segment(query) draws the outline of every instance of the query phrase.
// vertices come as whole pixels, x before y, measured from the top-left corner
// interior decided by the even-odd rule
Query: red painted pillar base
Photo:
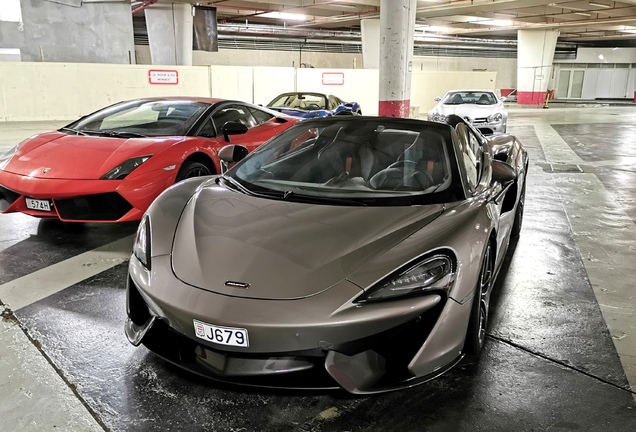
[[[517,91],[517,105],[545,105],[546,96],[547,92],[543,91],[544,92],[527,92]]]
[[[409,118],[410,114],[410,100],[402,100],[398,101],[379,101],[379,116],[392,117]]]

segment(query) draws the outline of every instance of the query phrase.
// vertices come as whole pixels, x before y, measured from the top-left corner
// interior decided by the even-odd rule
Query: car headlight
[[[136,233],[135,239],[133,245],[133,254],[149,271],[151,268],[151,251],[150,228],[150,218],[146,213],[142,219]]]
[[[0,170],[4,170],[8,164],[9,162],[16,153],[18,149],[19,145],[16,145],[7,151],[1,156],[0,157]]]
[[[129,159],[116,167],[112,169],[100,178],[102,180],[119,180],[123,179],[128,175],[135,169],[141,165],[149,159],[152,155],[137,157]]]
[[[429,121],[440,122],[444,123],[445,121],[446,123],[447,118],[445,115],[435,112],[428,114]]]
[[[392,299],[415,295],[432,291],[444,291],[448,293],[452,287],[455,277],[455,269],[454,260],[448,253],[435,253],[416,264],[385,279],[369,290],[357,298],[354,302],[361,303],[372,302]]]
[[[503,116],[501,113],[497,113],[493,115],[487,117],[487,121],[490,123],[496,122],[500,122],[503,120]]]

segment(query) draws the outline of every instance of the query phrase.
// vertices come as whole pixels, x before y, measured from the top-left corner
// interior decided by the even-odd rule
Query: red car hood
[[[4,170],[13,173],[38,178],[63,179],[80,179],[84,180],[97,179],[121,163],[133,157],[156,154],[170,145],[183,140],[183,137],[158,138],[112,138],[108,137],[68,135],[58,132],[48,132],[29,139],[22,143],[18,151]]]
[[[266,299],[290,299],[311,296],[326,290],[429,223],[441,214],[444,208],[440,205],[409,207],[354,207],[297,203],[265,199],[234,193],[216,186],[204,188],[186,205],[175,234],[172,257],[173,270],[176,276],[187,284],[206,290],[232,296]],[[248,289],[235,286],[236,282],[250,285]]]

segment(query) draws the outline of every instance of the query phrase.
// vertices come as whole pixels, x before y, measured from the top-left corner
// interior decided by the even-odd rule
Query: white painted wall
[[[140,97],[176,95],[201,96],[211,96],[208,81],[208,69],[200,67],[174,67],[164,68],[152,66],[70,63],[6,62],[0,64],[0,121],[37,121],[74,119],[116,102]],[[148,74],[149,69],[178,69],[179,77],[179,85],[149,85]]]
[[[516,88],[517,72],[517,58],[453,57],[434,57],[414,56],[413,61],[413,71],[465,72],[480,71],[490,71],[497,72],[496,89],[511,89]],[[231,49],[221,49],[216,53],[197,51],[193,51],[193,65],[223,65],[269,67],[299,67],[301,60],[298,52],[245,50]],[[302,53],[302,61],[310,64],[317,68],[362,69],[364,65],[361,54],[311,53]],[[149,46],[135,45],[137,64],[151,64]]]
[[[297,87],[298,91],[312,91],[335,95],[341,99],[350,102],[354,101],[358,102],[364,115],[378,115],[379,85],[379,77],[378,70],[364,69],[355,70],[337,69],[308,69],[302,68],[297,70]],[[323,84],[323,74],[343,73],[343,85],[327,85]]]
[[[430,57],[418,56],[413,58],[413,71],[427,72],[478,72],[482,71],[491,72],[496,72],[495,89],[512,89],[516,88],[517,76],[517,58],[492,58],[470,57]]]
[[[412,75],[412,82],[411,105],[418,104],[419,108],[420,118],[424,118],[426,114],[436,104],[434,98],[443,96],[448,90],[459,89],[484,89],[495,90],[497,72],[484,71],[476,72],[444,72],[414,71]]]
[[[297,91],[296,86],[296,69],[292,68],[278,67],[253,67],[254,75],[253,79],[254,85],[254,103],[265,106],[280,94],[284,93]]]
[[[365,115],[378,115],[379,70],[363,69],[325,69],[248,67],[238,66],[179,66],[121,65],[66,63],[2,62],[0,69],[0,121],[34,121],[71,120],[119,101],[151,96],[191,96],[214,97],[241,100],[265,105],[280,93],[292,91],[314,91],[333,94],[346,101],[358,101]],[[433,98],[452,88],[494,88],[497,72],[426,72],[414,71],[412,77],[411,105],[420,105],[420,113],[425,113],[433,104]],[[150,69],[175,70],[178,74],[178,84],[150,84],[148,77]],[[323,82],[324,73],[342,73],[342,84],[334,85]]]

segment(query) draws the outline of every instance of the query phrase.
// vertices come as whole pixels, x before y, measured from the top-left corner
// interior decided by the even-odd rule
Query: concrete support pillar
[[[517,102],[521,105],[543,105],[545,101],[551,74],[554,55],[557,39],[559,35],[559,30],[518,30],[517,34],[518,40],[517,85]]]
[[[380,59],[380,19],[363,19],[361,22],[362,50],[363,60],[363,69],[379,69]]]
[[[414,30],[417,0],[380,0],[380,56],[379,79],[380,83],[379,102],[379,115],[384,116],[408,118],[410,106],[411,78],[414,38]]]
[[[180,3],[166,4],[161,3],[148,7],[145,11],[151,57],[152,65],[192,65],[192,50],[193,26],[192,5]]]

